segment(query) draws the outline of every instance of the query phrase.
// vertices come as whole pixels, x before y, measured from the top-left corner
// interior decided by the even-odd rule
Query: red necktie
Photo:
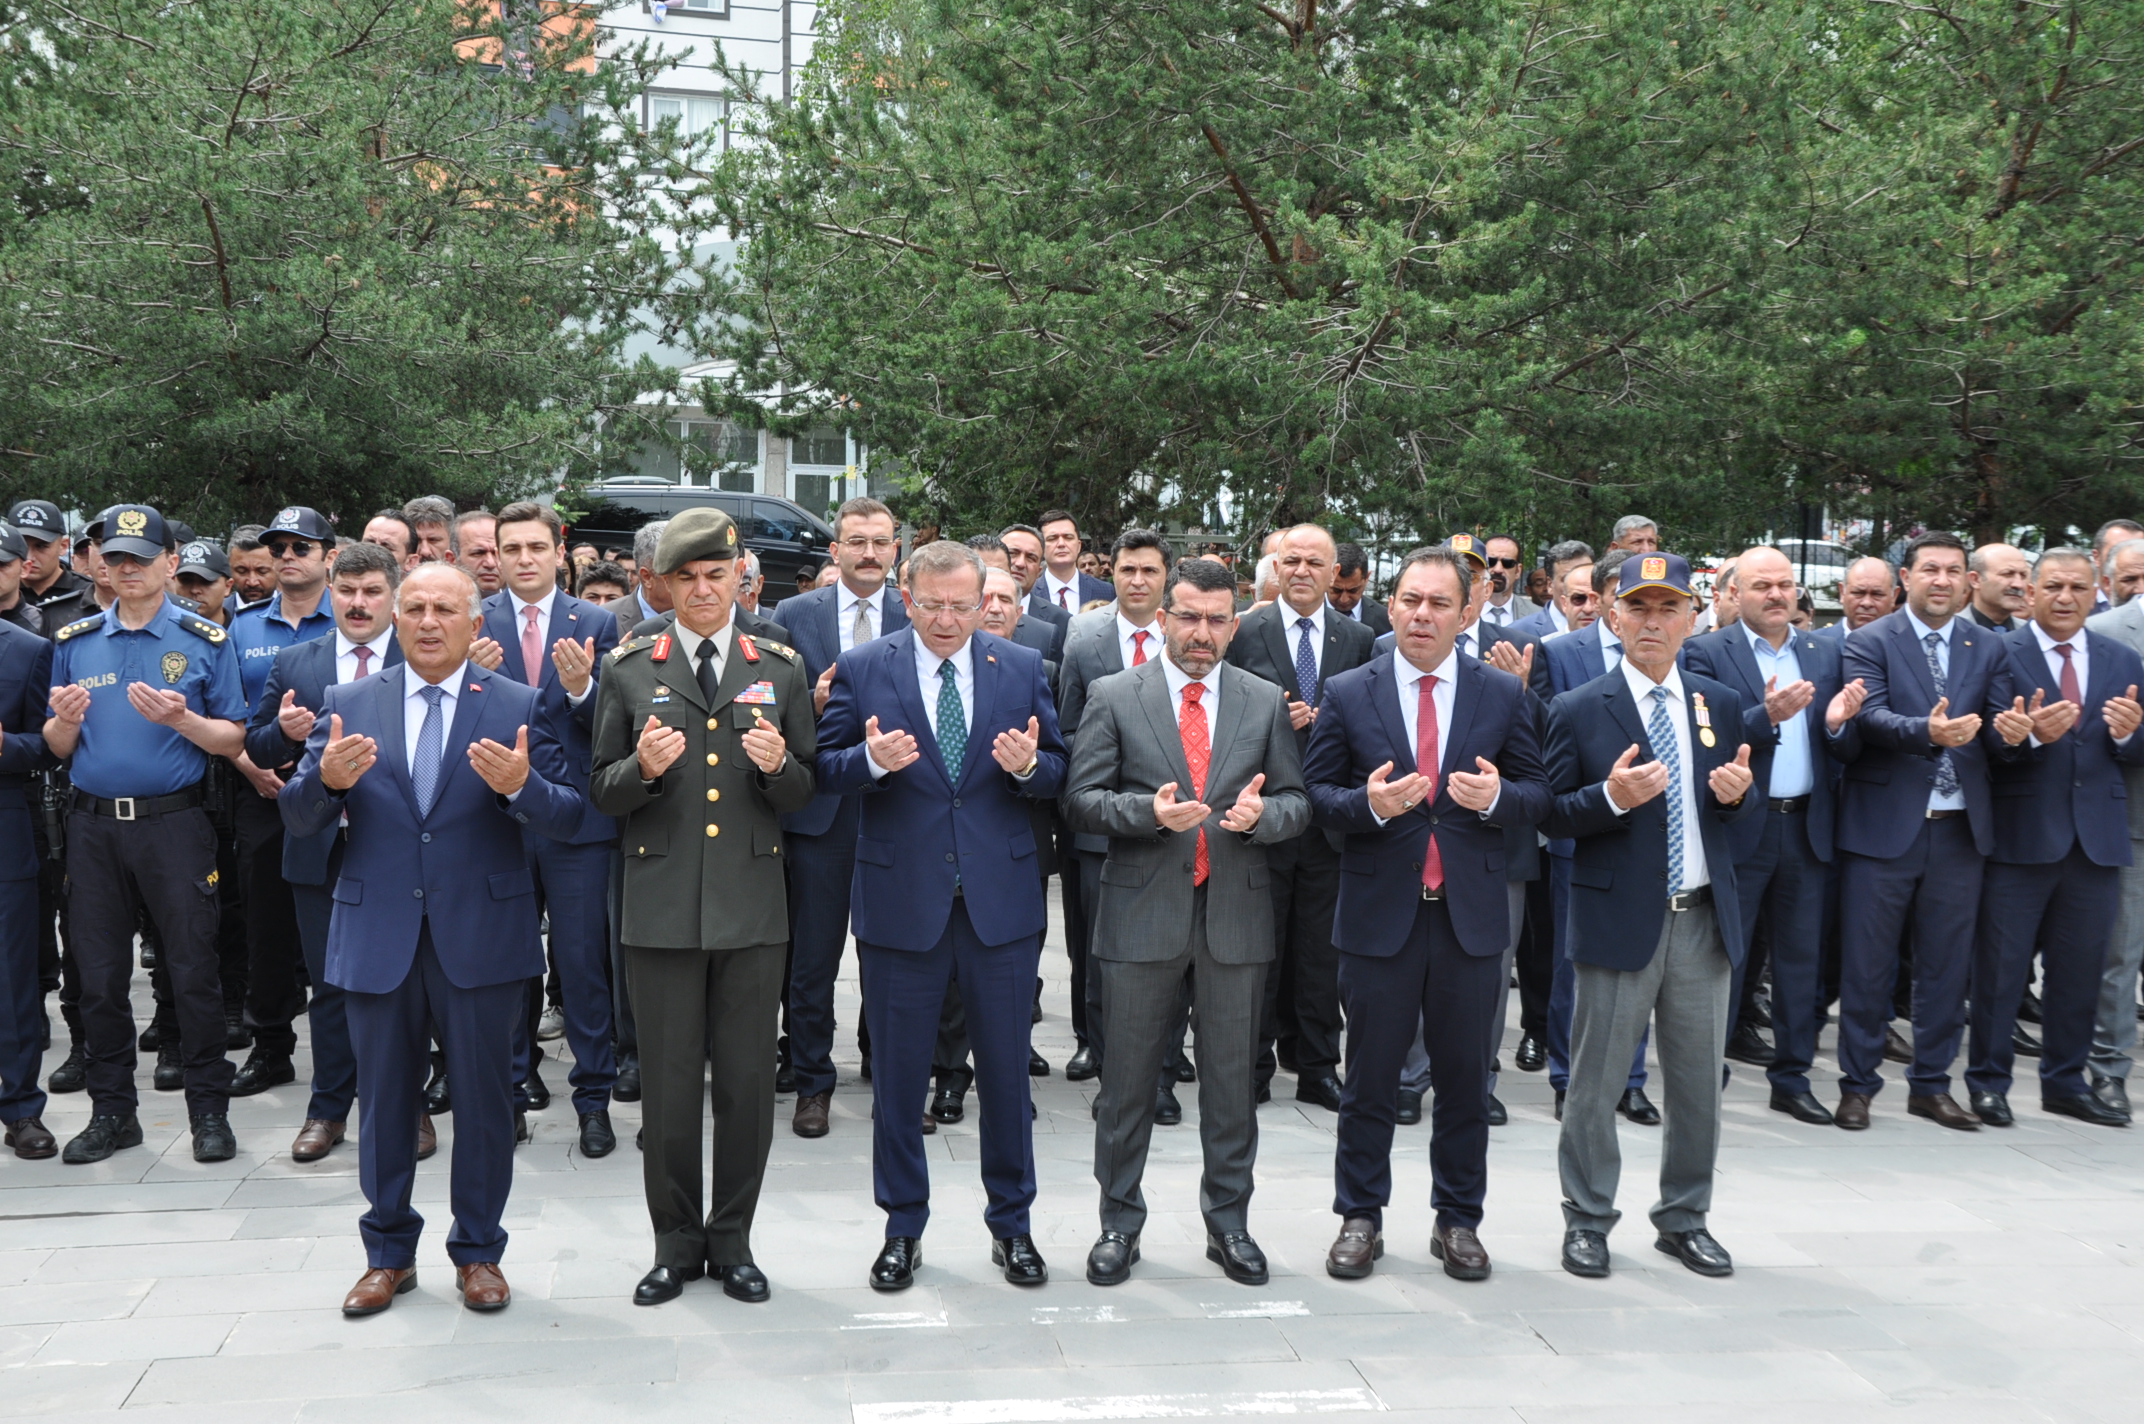
[[[525,624],[521,639],[521,648],[527,683],[533,687],[541,685],[541,636],[537,626],[540,610],[536,605],[530,605],[524,610]]]
[[[1203,800],[1210,763],[1210,743],[1206,716],[1202,704],[1204,686],[1193,681],[1184,688],[1179,727],[1186,762],[1190,773],[1193,798]],[[1209,875],[1208,848],[1204,826],[1198,830],[1194,864],[1194,887],[1204,885]]]
[[[1068,588],[1060,586],[1057,592],[1057,596],[1058,606],[1062,609],[1069,611],[1068,598]]]
[[[2069,642],[2055,645],[2054,651],[2061,655],[2060,691],[2063,699],[2082,708],[2082,698],[2073,661],[2073,650]]]
[[[1433,693],[1437,678],[1431,674],[1420,679],[1419,693],[1416,759],[1417,770],[1428,781],[1423,800],[1432,804],[1436,796],[1440,764],[1438,753],[1439,728]],[[1425,853],[1422,882],[1429,890],[1442,889],[1444,878],[1440,851],[1432,831]]]
[[[353,649],[357,664],[356,671],[356,678],[361,679],[367,676],[369,672],[369,662],[372,656],[371,650],[367,647],[360,645]]]
[[[1141,630],[1133,634],[1134,647],[1133,666],[1142,665],[1147,659],[1144,646],[1146,640],[1150,635],[1147,631]]]

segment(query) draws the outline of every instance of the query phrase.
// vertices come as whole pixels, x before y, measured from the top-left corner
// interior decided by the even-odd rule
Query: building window
[[[823,426],[814,428],[792,440],[792,462],[799,465],[831,466],[844,468],[850,463],[845,432],[837,427]]]
[[[728,18],[728,0],[664,0],[666,14],[688,14],[704,18]],[[653,13],[654,0],[644,0],[643,10]]]
[[[700,471],[686,470],[676,449],[656,445],[644,446],[634,462],[635,473],[670,483],[748,492],[756,491],[760,453],[758,432],[728,420],[700,420],[666,421],[666,428],[672,436],[698,446],[706,458]],[[703,467],[710,461],[717,465],[711,481]]]
[[[719,135],[719,146],[727,148],[726,112],[727,100],[719,96],[652,94],[647,97],[647,124],[652,129],[667,120],[675,123],[681,136],[695,141],[709,134]]]

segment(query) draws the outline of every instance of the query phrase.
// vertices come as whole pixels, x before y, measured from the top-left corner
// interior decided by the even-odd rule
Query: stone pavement
[[[752,1308],[698,1282],[673,1304],[639,1310],[628,1295],[651,1259],[633,1135],[638,1106],[616,1108],[621,1150],[601,1162],[580,1158],[564,1091],[520,1153],[508,1221],[512,1308],[491,1317],[460,1310],[445,1255],[447,1148],[420,1170],[419,1199],[430,1217],[417,1290],[380,1317],[345,1322],[336,1307],[363,1266],[355,1143],[308,1167],[286,1153],[306,1103],[301,1084],[233,1104],[240,1159],[208,1167],[191,1161],[181,1096],[142,1089],[147,1145],[89,1169],[0,1158],[0,1417],[256,1420],[744,1420],[782,1424],[1013,1424],[1024,1421],[1287,1416],[1474,1421],[1905,1421],[2138,1420],[2144,1407],[2144,1136],[2045,1117],[2026,1083],[2014,1131],[1958,1134],[1906,1116],[1895,1084],[1866,1134],[1806,1127],[1765,1109],[1762,1082],[1736,1069],[1712,1225],[1739,1265],[1731,1280],[1702,1280],[1653,1250],[1646,1224],[1660,1131],[1623,1126],[1626,1211],[1612,1279],[1579,1282],[1560,1271],[1554,1125],[1545,1075],[1505,1074],[1512,1124],[1494,1132],[1486,1243],[1496,1274],[1481,1285],[1449,1281],[1429,1255],[1427,1127],[1401,1128],[1386,1258],[1365,1282],[1328,1279],[1333,1115],[1280,1098],[1264,1108],[1253,1228],[1275,1267],[1269,1288],[1233,1286],[1202,1258],[1195,1089],[1185,1089],[1186,1125],[1156,1132],[1143,1263],[1126,1287],[1090,1288],[1081,1269],[1096,1227],[1088,1103],[1095,1085],[1039,1080],[1037,1237],[1056,1278],[1036,1291],[1006,1286],[989,1265],[972,1121],[929,1138],[937,1207],[918,1287],[883,1297],[863,1283],[883,1227],[870,1197],[868,1087],[855,1079],[853,956],[840,995],[843,1076],[830,1137],[809,1143],[788,1133],[784,1098],[754,1243],[775,1298]],[[1060,1071],[1070,1049],[1063,953],[1052,949],[1039,1048]],[[85,1098],[56,1098],[46,1121],[64,1140],[87,1120]],[[556,1043],[545,1078],[564,1089]]]

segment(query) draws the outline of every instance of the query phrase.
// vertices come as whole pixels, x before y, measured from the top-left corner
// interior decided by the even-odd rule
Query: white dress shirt
[[[1455,647],[1437,667],[1426,673],[1396,651],[1394,656],[1395,692],[1410,754],[1414,754],[1419,744],[1420,683],[1426,675],[1437,679],[1431,690],[1431,701],[1437,718],[1437,736],[1434,765],[1428,768],[1417,766],[1417,773],[1434,775],[1442,770],[1455,710],[1458,655]],[[1485,820],[1502,797],[1500,788],[1497,797],[1481,815]],[[1470,765],[1454,769],[1473,773],[1478,769]],[[1387,818],[1377,817],[1373,808],[1372,814],[1382,826]]]
[[[1462,630],[1455,640],[1455,649],[1479,660],[1483,658],[1483,630],[1481,622],[1478,618]]]
[[[689,629],[680,622],[673,623],[672,632],[686,658],[689,674],[697,679],[703,645],[713,644],[715,681],[719,684],[726,671],[727,658],[734,644],[735,624],[733,617],[712,635],[704,637]],[[710,712],[720,712],[719,708],[710,708]]]
[[[1144,654],[1148,661],[1160,656],[1163,650],[1163,639],[1159,617],[1143,629],[1133,624],[1120,611],[1113,615],[1123,669],[1134,667],[1135,649],[1135,634],[1143,632],[1148,635],[1144,642]]]
[[[2071,664],[2076,678],[2081,700],[2089,692],[2089,657],[2087,632],[2081,628],[2066,641],[2072,650]],[[2045,631],[2037,620],[2027,623],[2039,645],[2058,696],[2061,683],[2062,657],[2054,651],[2059,642]],[[2034,747],[2041,745],[2040,739],[2035,734],[2028,739]],[[2125,747],[2131,738],[2124,737],[2114,744],[2118,747]],[[2083,724],[2081,705],[2078,726]],[[2113,695],[2126,695],[2125,688]]]
[[[1915,651],[1925,662],[1927,649],[1926,638],[1931,632],[1938,636],[1937,651],[1938,662],[1947,679],[1951,663],[1951,639],[1959,621],[1956,617],[1947,620],[1941,628],[1932,628],[1920,619],[1908,606],[1906,614],[1915,642]],[[1961,783],[1960,791],[1946,795],[1931,787],[1928,805],[1930,811],[1967,809]],[[1962,715],[1971,709],[1953,707],[1947,710],[1950,715]]]
[[[1362,619],[1363,600],[1359,599],[1350,609],[1342,612],[1335,607],[1334,611],[1339,613],[1343,617],[1359,623]],[[1328,603],[1328,607],[1332,606]]]
[[[1516,618],[1515,611],[1512,607],[1512,595],[1507,593],[1504,600],[1498,601],[1492,597],[1485,602],[1482,612],[1482,617],[1496,626],[1508,628]]]
[[[873,639],[884,635],[884,601],[888,594],[884,583],[870,595],[859,596],[837,581],[837,630],[840,652],[847,653],[856,645],[853,636],[856,611],[860,605],[865,609]]]
[[[1620,666],[1636,703],[1639,725],[1649,733],[1654,703],[1651,698],[1656,686],[1668,689],[1667,711],[1677,744],[1680,794],[1668,813],[1681,817],[1684,867],[1680,891],[1709,885],[1710,879],[1697,813],[1700,782],[1694,773],[1693,743],[1687,699],[1677,667],[1671,666],[1664,682],[1656,684],[1626,660]],[[1609,805],[1619,817],[1628,814],[1629,809],[1618,806],[1610,796]],[[1649,735],[1640,750],[1650,756],[1652,751]],[[1711,794],[1707,785],[1703,794]]]
[[[428,711],[427,701],[420,693],[429,685],[411,669],[405,680],[405,750],[411,775],[414,779],[420,734]],[[471,665],[466,661],[438,685],[443,694],[438,706],[442,722],[442,754],[453,727],[459,697],[466,688]],[[441,781],[443,785],[446,768],[441,765]]]
[[[1323,676],[1322,653],[1325,631],[1326,604],[1322,603],[1309,615],[1303,615],[1282,600],[1275,605],[1284,621],[1284,631],[1290,669],[1296,665],[1303,639],[1307,636],[1311,639],[1311,653],[1314,666],[1318,668],[1321,681]],[[1313,626],[1306,632],[1300,625],[1300,621],[1307,616]]]
[[[342,684],[354,681],[358,678],[356,649],[360,647],[367,649],[370,655],[365,675],[380,672],[385,666],[386,653],[393,637],[391,625],[369,642],[362,644],[354,643],[338,628],[336,634],[336,683]]]
[[[1045,601],[1061,608],[1066,612],[1076,614],[1080,611],[1082,600],[1076,570],[1070,580],[1059,580],[1056,575],[1045,568],[1042,577],[1042,590]]]
[[[990,747],[976,747],[972,734],[975,690],[972,635],[949,659],[941,659],[918,634],[913,640],[914,664],[922,704],[933,735],[937,738],[939,726],[938,703],[942,681],[941,667],[949,661],[953,667],[955,684],[961,701],[964,723],[971,731],[965,756],[989,755]],[[890,773],[866,752],[865,766],[874,780],[881,780]],[[882,732],[894,730],[881,725]]]
[[[1206,718],[1209,747],[1213,746],[1213,733],[1218,724],[1217,710],[1220,698],[1221,671],[1219,663],[1203,678],[1194,678],[1177,666],[1171,657],[1163,656],[1164,677],[1170,695],[1172,712],[1181,728],[1185,687],[1196,681],[1204,689],[1200,704]]]

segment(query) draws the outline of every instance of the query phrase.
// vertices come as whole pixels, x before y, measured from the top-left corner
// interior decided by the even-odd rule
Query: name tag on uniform
[[[739,693],[732,701],[739,704],[762,706],[774,706],[778,699],[770,681],[754,682]]]

